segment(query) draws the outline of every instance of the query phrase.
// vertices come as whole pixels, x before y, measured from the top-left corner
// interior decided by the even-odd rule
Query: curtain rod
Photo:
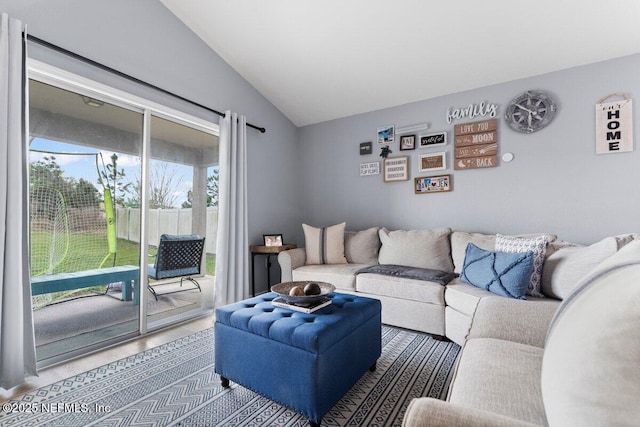
[[[225,117],[225,113],[213,109],[157,86],[139,79],[110,67],[51,43],[27,33],[27,40],[76,59],[111,73],[152,89],[156,90],[173,97],[199,107],[222,117]],[[266,132],[265,128],[254,125],[248,122],[246,125],[262,133]]]

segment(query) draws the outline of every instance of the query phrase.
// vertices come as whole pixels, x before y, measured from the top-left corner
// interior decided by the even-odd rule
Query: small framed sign
[[[384,161],[384,182],[401,181],[405,181],[409,179],[408,164],[408,157],[403,157],[386,158]]]
[[[360,143],[360,155],[363,155],[372,154],[372,142],[370,141],[368,142],[366,142]]]
[[[420,136],[420,147],[423,148],[438,146],[446,145],[447,141],[447,132],[441,132],[439,133],[429,134]]]
[[[440,175],[442,176],[422,177],[415,178],[414,183],[415,194],[426,194],[452,191],[451,180],[451,175]]]
[[[416,135],[404,135],[400,137],[400,150],[413,150],[415,149]]]
[[[365,176],[376,175],[380,174],[380,162],[372,162],[368,163],[361,163],[360,166],[360,176]]]
[[[419,157],[419,172],[424,172],[440,170],[446,170],[446,152],[438,152],[436,153],[432,153],[421,155]]]

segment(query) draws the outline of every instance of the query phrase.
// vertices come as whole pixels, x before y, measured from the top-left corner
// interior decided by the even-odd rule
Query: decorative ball
[[[317,295],[321,294],[321,289],[320,287],[317,283],[313,282],[309,282],[304,288],[304,295],[310,296],[313,295]]]
[[[292,288],[291,288],[289,292],[289,295],[292,296],[304,296],[305,294],[305,292],[301,286],[296,286]]]

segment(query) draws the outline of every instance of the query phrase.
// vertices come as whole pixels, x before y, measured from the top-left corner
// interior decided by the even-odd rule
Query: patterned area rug
[[[0,414],[0,425],[5,426],[199,426],[308,426],[308,421],[304,417],[232,382],[230,390],[222,388],[219,376],[214,373],[213,328],[211,328],[25,394],[20,399],[5,403]],[[446,395],[460,347],[454,343],[437,341],[428,335],[391,327],[383,326],[382,338],[383,350],[375,372],[366,372],[360,380],[323,418],[322,426],[400,426],[408,403],[413,397],[428,396],[443,399]]]

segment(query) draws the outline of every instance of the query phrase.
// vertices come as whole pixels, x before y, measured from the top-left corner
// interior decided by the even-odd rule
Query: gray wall
[[[600,98],[614,92],[627,92],[632,98],[640,94],[640,55],[627,57],[419,102],[301,128],[300,133],[304,222],[318,226],[347,221],[347,229],[360,229],[370,226],[384,226],[394,229],[416,229],[448,226],[467,231],[510,233],[550,232],[572,242],[590,243],[608,235],[640,231],[640,153],[638,149],[630,153],[595,155],[595,105]],[[417,172],[418,154],[441,150],[435,148],[401,152],[397,142],[392,145],[392,156],[409,155],[411,181],[384,183],[382,175],[359,177],[359,163],[381,160],[375,139],[377,126],[389,124],[403,126],[429,122],[431,131],[448,131],[448,170],[430,174],[446,173],[453,175],[453,193],[414,195],[412,177],[430,175]],[[449,107],[461,107],[483,101],[499,104],[498,138],[500,154],[511,151],[516,157],[511,163],[499,163],[498,168],[453,171],[453,125],[471,120],[456,120],[450,124],[446,124],[446,112]],[[546,128],[530,135],[515,133],[502,119],[508,100],[528,89],[542,89],[552,94],[559,107],[554,121]],[[373,155],[359,155],[359,143],[373,140]],[[637,128],[640,104],[634,105],[635,145],[639,144]]]
[[[303,244],[301,221],[320,226],[345,221],[350,230],[375,225],[398,229],[448,227],[470,231],[511,233],[550,232],[570,241],[588,243],[613,234],[638,231],[640,164],[638,151],[619,155],[594,155],[594,104],[606,94],[624,91],[634,97],[640,90],[638,55],[488,87],[324,123],[298,129],[167,10],[160,2],[149,0],[55,0],[0,0],[0,9],[28,24],[29,33],[218,110],[230,109],[246,114],[250,122],[267,127],[266,135],[249,130],[250,227],[251,243],[260,243],[262,233],[283,233],[288,242]],[[458,171],[452,170],[453,124],[446,124],[445,110],[483,101],[499,104],[500,118],[509,99],[527,89],[544,89],[554,96],[560,109],[550,126],[532,135],[516,134],[499,118],[499,153],[514,152],[515,160],[493,169]],[[453,175],[453,193],[414,195],[412,182],[384,183],[381,176],[359,177],[359,163],[380,160],[375,142],[377,125],[408,125],[430,122],[430,131],[448,131],[449,174]],[[216,118],[203,111],[33,46],[31,56],[215,122]],[[411,179],[417,175],[417,155],[430,149],[400,152],[395,142],[392,156],[409,154]],[[373,155],[359,156],[359,142],[374,141]],[[640,106],[636,105],[633,118],[637,124]]]
[[[280,112],[186,27],[157,0],[0,0],[0,10],[25,23],[30,34],[172,92],[220,111],[231,109],[247,116],[248,122],[268,128],[265,134],[248,129],[249,189],[250,212],[249,217],[250,244],[261,243],[263,233],[283,233],[286,240],[296,240],[300,221],[296,180],[292,178],[297,175],[297,128]],[[97,70],[30,43],[30,56],[82,75],[217,123],[219,117],[201,109]],[[259,264],[256,270],[262,273],[264,269]]]

